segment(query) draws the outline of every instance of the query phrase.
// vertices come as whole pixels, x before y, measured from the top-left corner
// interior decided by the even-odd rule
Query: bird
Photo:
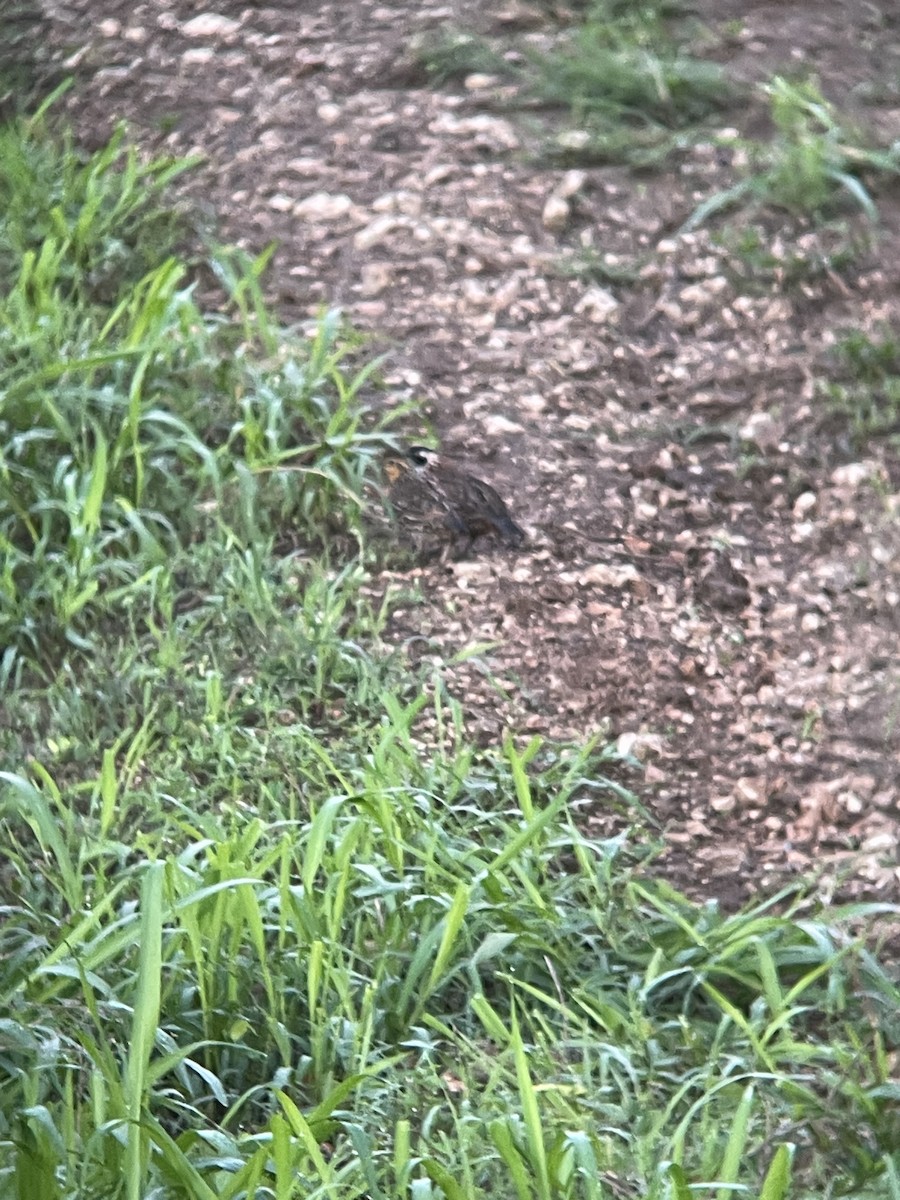
[[[525,533],[513,520],[504,501],[492,486],[471,474],[452,460],[432,449],[419,445],[411,445],[402,457],[391,457],[385,461],[385,472],[389,481],[388,498],[398,523],[419,540],[458,542],[466,538],[465,550],[469,550],[480,536],[495,536],[511,547],[518,547],[525,541]]]

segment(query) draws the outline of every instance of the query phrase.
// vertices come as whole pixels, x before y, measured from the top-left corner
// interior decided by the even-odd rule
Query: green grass
[[[504,57],[503,53],[487,39],[478,35],[443,26],[424,36],[415,46],[415,58],[424,68],[431,82],[436,85],[443,85],[452,81],[458,81],[473,73],[505,74],[511,71],[511,65]]]
[[[346,368],[355,345],[332,315],[305,336],[279,326],[262,299],[262,267],[222,248],[211,255],[223,289],[222,312],[207,312],[196,300],[195,265],[185,259],[160,186],[181,164],[145,163],[119,142],[89,158],[51,134],[43,117],[5,132],[18,142],[3,211],[4,291],[0,375],[3,688],[0,740],[0,1200],[368,1197],[682,1200],[690,1195],[896,1198],[900,1193],[896,1083],[899,989],[865,937],[888,907],[828,910],[784,894],[732,916],[688,901],[654,878],[649,838],[614,753],[600,746],[560,747],[510,736],[502,746],[476,750],[441,666],[415,672],[385,638],[393,598],[373,575],[363,513],[372,466],[386,438],[366,367]],[[620,837],[590,837],[584,815],[602,809],[620,813]],[[98,289],[85,266],[106,263]]]
[[[831,411],[845,426],[856,447],[862,449],[874,438],[888,438],[895,444],[900,444],[900,336],[890,327],[872,335],[859,330],[847,332],[838,339],[830,355],[830,378],[819,380],[818,391]]]
[[[161,190],[189,163],[141,162],[120,131],[106,148],[84,161],[68,141],[55,142],[42,115],[0,131],[0,355],[0,545],[4,557],[0,583],[0,641],[6,678],[22,657],[33,664],[55,658],[64,642],[92,651],[95,631],[108,613],[168,588],[170,558],[200,537],[260,557],[276,540],[307,548],[359,537],[364,492],[386,425],[361,399],[377,363],[348,372],[343,363],[353,348],[336,313],[326,314],[308,339],[277,327],[264,307],[259,279],[270,254],[253,261],[234,251],[215,249],[208,262],[225,292],[225,311],[207,314],[198,307],[188,265],[176,252],[185,231],[157,201]]]
[[[535,111],[562,109],[573,126],[553,137],[543,134],[546,155],[569,163],[626,162],[641,166],[658,166],[670,152],[693,139],[695,126],[734,103],[736,91],[718,65],[692,54],[690,44],[703,36],[686,21],[680,7],[660,0],[636,6],[612,0],[595,0],[578,12],[578,20],[550,34],[543,34],[539,46],[529,37],[490,38],[445,27],[420,43],[416,56],[432,80],[440,85],[478,71],[500,76],[508,86],[502,103]]]
[[[732,91],[719,66],[691,57],[673,46],[633,43],[625,37],[610,38],[611,27],[604,22],[592,20],[556,46],[549,54],[534,55],[536,78],[532,86],[534,94],[542,103],[570,107],[575,120],[580,123],[597,121],[676,128],[688,126],[726,107],[732,99]]]
[[[605,1196],[607,1178],[627,1195],[670,1196],[682,1185],[743,1183],[758,1195],[765,1174],[805,1157],[795,1195],[848,1194],[885,1176],[898,1135],[883,1050],[896,1036],[897,985],[841,930],[851,913],[823,922],[761,906],[731,919],[699,910],[639,876],[623,844],[585,839],[570,812],[603,765],[591,756],[542,763],[512,750],[479,763],[448,750],[424,755],[412,736],[418,707],[384,694],[366,732],[324,743],[301,720],[242,722],[207,679],[205,724],[162,735],[154,715],[103,755],[96,775],[63,787],[40,765],[4,779],[10,903],[4,924],[2,1144],[13,1174],[0,1175],[0,1194],[52,1195],[239,1195],[250,1178],[273,1195],[408,1195]]]
[[[724,266],[735,287],[746,294],[792,293],[807,287],[833,286],[835,277],[845,276],[871,252],[874,240],[869,226],[844,220],[834,220],[817,224],[811,228],[787,230],[781,222],[776,235],[769,223],[758,217],[725,225],[713,234],[713,240],[724,256]]]
[[[865,135],[841,118],[835,107],[824,98],[815,80],[793,81],[776,75],[762,90],[768,102],[775,134],[770,141],[744,144],[747,167],[743,178],[731,187],[712,196],[698,207],[684,227],[692,230],[719,213],[739,207],[750,209],[770,208],[818,222],[827,220],[844,211],[859,211],[874,224],[878,216],[873,187],[890,181],[900,170],[900,145],[883,148],[872,145]]]

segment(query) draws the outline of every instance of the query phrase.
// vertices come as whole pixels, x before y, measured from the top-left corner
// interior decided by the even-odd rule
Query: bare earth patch
[[[815,868],[827,895],[899,898],[900,750],[900,464],[888,438],[854,443],[817,391],[836,333],[900,320],[900,205],[887,194],[878,199],[884,223],[873,246],[838,275],[829,268],[792,282],[774,274],[748,283],[727,244],[707,230],[676,235],[699,201],[733,181],[730,165],[710,143],[684,151],[663,171],[638,175],[616,167],[592,167],[577,175],[545,164],[533,125],[496,106],[494,84],[429,89],[408,52],[412,37],[445,21],[478,28],[480,5],[332,3],[202,7],[183,0],[105,4],[100,22],[90,0],[43,4],[57,56],[79,77],[69,114],[85,138],[97,138],[124,116],[147,147],[207,156],[191,194],[221,213],[223,235],[256,251],[278,239],[271,287],[286,317],[300,319],[335,301],[387,351],[392,399],[421,398],[444,445],[496,485],[530,535],[523,552],[485,551],[477,559],[386,573],[382,581],[424,596],[397,612],[391,636],[413,654],[445,661],[478,642],[496,649],[447,672],[477,737],[494,743],[506,727],[562,739],[604,732],[638,760],[630,780],[666,832],[668,869],[676,886],[733,903]],[[753,82],[783,68],[817,71],[828,98],[857,112],[863,88],[895,81],[864,115],[886,143],[900,136],[900,31],[888,18],[861,28],[855,3],[716,5],[701,2],[713,31],[741,18],[715,52],[736,79]],[[564,273],[559,263],[587,246],[635,267],[633,283],[607,284]],[[771,216],[768,236],[813,253],[819,233]],[[759,132],[764,111],[751,103],[728,117],[741,132]]]

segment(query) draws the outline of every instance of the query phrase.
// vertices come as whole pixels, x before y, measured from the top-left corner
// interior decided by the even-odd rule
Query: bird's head
[[[437,451],[420,445],[413,445],[408,448],[407,457],[414,467],[420,469],[435,465],[438,461],[439,457]]]

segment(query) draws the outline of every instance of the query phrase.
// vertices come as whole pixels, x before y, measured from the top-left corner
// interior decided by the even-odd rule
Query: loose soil
[[[596,165],[573,177],[540,152],[544,135],[536,114],[504,110],[496,81],[477,78],[432,89],[409,49],[414,37],[439,26],[540,36],[552,23],[542,9],[514,1],[487,14],[477,0],[260,4],[43,2],[47,45],[78,84],[65,103],[81,137],[97,144],[122,117],[149,152],[203,153],[206,164],[187,186],[195,203],[217,212],[222,236],[255,252],[279,242],[270,283],[283,318],[302,322],[333,302],[387,354],[388,404],[418,398],[442,444],[501,490],[530,539],[521,553],[483,546],[470,560],[387,570],[379,582],[420,596],[397,611],[388,635],[412,655],[445,663],[481,642],[494,649],[443,671],[475,737],[495,744],[504,728],[562,739],[601,734],[635,757],[626,779],[659,823],[667,848],[662,862],[675,885],[730,906],[815,870],[824,896],[900,898],[900,665],[897,652],[900,617],[900,472],[894,436],[856,441],[820,396],[816,383],[832,370],[828,350],[841,330],[900,327],[900,196],[882,188],[877,235],[848,210],[845,227],[870,244],[839,269],[828,262],[829,238],[844,237],[770,212],[758,221],[769,247],[822,265],[795,278],[786,267],[754,271],[709,229],[677,233],[700,201],[735,181],[731,158],[711,141],[681,151],[657,172]],[[884,6],[827,0],[787,5],[697,0],[710,53],[741,83],[815,72],[827,97],[890,143],[900,137],[900,20]],[[624,283],[599,282],[561,269],[589,248],[635,270]],[[766,105],[754,98],[720,121],[749,137],[767,132]],[[586,818],[606,830],[603,812]]]

